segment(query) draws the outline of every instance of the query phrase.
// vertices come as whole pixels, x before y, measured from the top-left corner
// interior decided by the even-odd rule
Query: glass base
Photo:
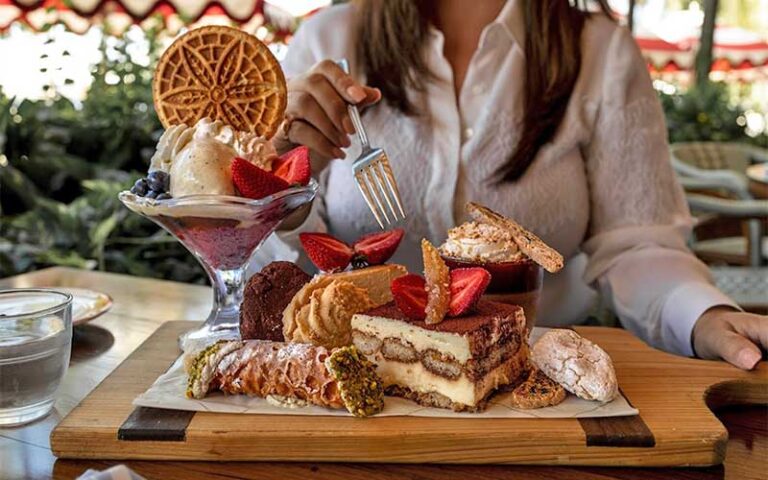
[[[49,414],[54,404],[54,398],[28,406],[15,408],[0,408],[0,426],[5,427],[9,427],[20,426],[37,420]]]
[[[197,259],[208,274],[214,293],[213,309],[201,328],[182,334],[177,341],[185,353],[190,353],[222,339],[239,339],[239,312],[245,285],[245,268],[249,259],[287,216],[314,199],[319,185],[312,179],[308,185],[290,188],[259,200],[220,195],[195,195],[163,200],[142,198],[126,191],[119,194],[119,198],[129,209],[148,218],[176,237]]]
[[[213,343],[220,340],[235,340],[240,338],[239,327],[239,319],[235,318],[234,321],[221,321],[221,319],[215,322],[207,321],[199,328],[182,333],[178,339],[179,346],[183,352],[194,352],[200,350]]]

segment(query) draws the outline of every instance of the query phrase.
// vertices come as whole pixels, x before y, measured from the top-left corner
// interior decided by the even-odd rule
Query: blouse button
[[[473,136],[474,132],[472,128],[466,128],[463,133],[464,133],[464,139],[465,141],[470,139]]]
[[[472,93],[475,95],[479,95],[485,92],[483,86],[478,84],[472,87]]]

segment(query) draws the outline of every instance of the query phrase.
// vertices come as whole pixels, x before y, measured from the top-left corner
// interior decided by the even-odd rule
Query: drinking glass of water
[[[56,391],[69,363],[72,335],[71,308],[72,296],[66,293],[43,289],[0,290],[0,426],[20,425],[40,418],[49,413],[54,403]]]

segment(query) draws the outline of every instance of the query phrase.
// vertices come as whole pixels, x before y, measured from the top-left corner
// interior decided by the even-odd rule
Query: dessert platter
[[[555,273],[565,265],[561,255],[516,221],[475,202],[466,205],[471,220],[450,230],[439,247],[422,238],[423,272],[412,272],[389,261],[408,232],[399,228],[368,233],[350,244],[323,232],[305,232],[298,235],[304,253],[318,269],[308,273],[292,262],[274,261],[246,280],[244,265],[287,216],[313,200],[319,186],[311,177],[309,151],[301,146],[280,156],[270,141],[284,116],[286,89],[282,71],[266,47],[253,37],[227,27],[203,27],[179,37],[160,60],[154,83],[155,106],[166,130],[159,141],[147,175],[119,197],[127,207],[166,228],[196,256],[211,277],[215,307],[203,325],[190,321],[167,322],[119,367],[54,430],[51,440],[53,452],[63,458],[111,458],[241,460],[282,460],[673,465],[718,463],[721,457],[725,431],[704,404],[704,391],[726,377],[750,392],[757,388],[729,366],[673,357],[649,348],[623,330],[598,328],[546,329],[535,327],[536,307],[545,271]]]
[[[449,269],[438,248],[423,239],[424,276],[408,273],[404,266],[384,263],[395,251],[405,232],[397,230],[368,234],[350,246],[325,233],[303,233],[299,236],[305,252],[322,272],[312,277],[290,262],[273,262],[248,280],[240,317],[239,339],[215,341],[201,349],[189,349],[133,403],[141,407],[243,414],[350,416],[411,416],[473,418],[547,417],[551,418],[628,416],[638,413],[619,393],[611,358],[598,346],[570,330],[536,330],[532,349],[523,307],[484,299],[485,290],[492,280],[489,272],[480,266]],[[481,209],[480,221],[494,213],[472,204],[469,209]],[[539,247],[559,257],[537,239]]]

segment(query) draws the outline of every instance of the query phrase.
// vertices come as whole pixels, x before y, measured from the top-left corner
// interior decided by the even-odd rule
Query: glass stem
[[[245,283],[245,268],[242,267],[230,270],[214,270],[209,274],[213,285],[214,299],[213,308],[211,313],[205,324],[209,328],[214,331],[228,329],[238,329],[239,325],[239,313],[240,305],[243,299],[243,294]]]

